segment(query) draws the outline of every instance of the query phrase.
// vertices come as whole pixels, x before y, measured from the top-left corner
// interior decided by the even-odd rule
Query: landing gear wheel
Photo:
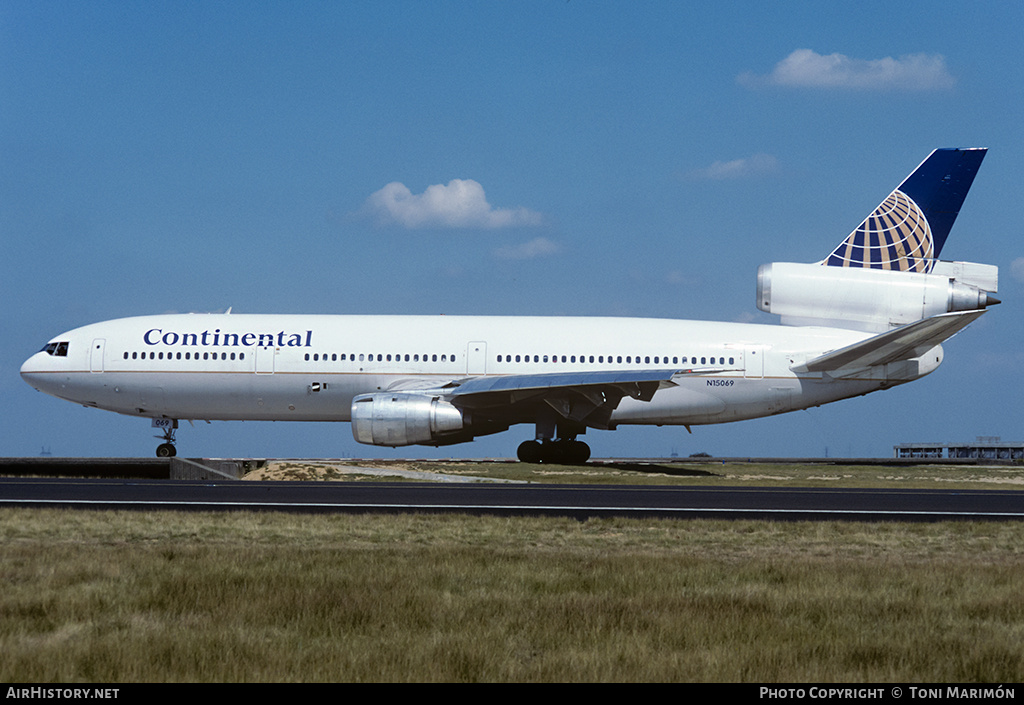
[[[156,456],[160,458],[167,458],[176,456],[176,447],[170,443],[164,443],[159,445],[156,451]]]
[[[573,439],[562,439],[544,444],[544,451],[543,462],[571,465],[583,465],[590,459],[590,448],[586,443]]]
[[[591,453],[589,446],[584,442],[576,440],[565,441],[564,461],[568,464],[583,465],[589,460]]]
[[[540,463],[542,460],[542,444],[536,441],[525,441],[519,445],[517,452],[517,456],[520,461],[526,463]]]
[[[526,441],[519,445],[517,452],[517,456],[520,461],[526,463],[553,463],[575,465],[585,464],[590,459],[590,448],[586,443],[575,440],[560,440],[556,441]]]

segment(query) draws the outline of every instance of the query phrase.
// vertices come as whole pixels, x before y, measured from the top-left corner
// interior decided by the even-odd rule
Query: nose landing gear
[[[156,438],[164,440],[156,449],[156,456],[160,458],[167,458],[176,456],[175,437],[175,432],[178,426],[177,419],[160,419],[152,419],[152,426],[162,430],[162,435],[154,436]]]

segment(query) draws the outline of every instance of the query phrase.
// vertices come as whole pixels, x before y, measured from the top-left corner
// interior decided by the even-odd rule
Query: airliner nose
[[[40,367],[37,361],[38,352],[25,361],[22,365],[20,371],[21,376],[26,383],[38,390],[40,389]]]

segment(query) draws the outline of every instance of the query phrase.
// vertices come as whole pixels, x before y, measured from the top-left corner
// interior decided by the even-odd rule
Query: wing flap
[[[969,311],[941,314],[909,324],[825,354],[799,365],[794,365],[791,370],[798,373],[807,372],[823,372],[834,373],[876,366],[916,358],[954,335],[983,314],[984,310]]]

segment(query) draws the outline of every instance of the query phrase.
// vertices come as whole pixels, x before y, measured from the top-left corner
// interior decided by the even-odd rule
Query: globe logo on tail
[[[930,272],[934,263],[934,252],[932,232],[924,213],[912,199],[899,190],[895,190],[832,253],[823,263],[828,266],[853,267],[918,272]]]

